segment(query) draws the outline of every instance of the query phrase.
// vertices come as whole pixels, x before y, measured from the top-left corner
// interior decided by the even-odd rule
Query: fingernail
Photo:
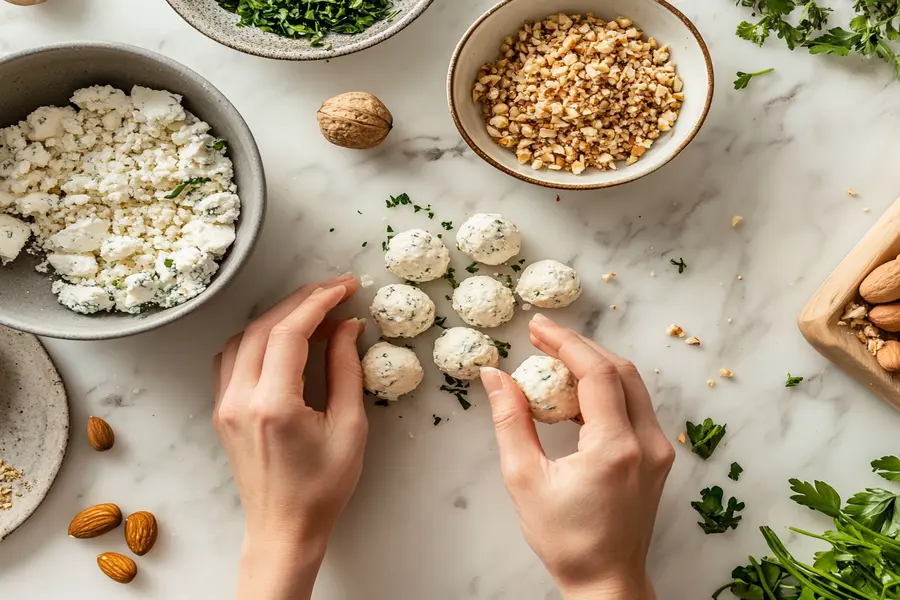
[[[532,322],[538,325],[543,326],[555,326],[555,323],[550,319],[544,315],[540,313],[536,313],[532,318]]]
[[[341,280],[350,279],[355,277],[355,276],[352,271],[348,271],[338,276],[336,279]]]
[[[480,367],[480,377],[483,385],[489,396],[502,390],[503,386],[499,370],[492,367]]]

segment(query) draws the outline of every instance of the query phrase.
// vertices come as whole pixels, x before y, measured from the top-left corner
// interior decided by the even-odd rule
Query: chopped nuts
[[[608,283],[610,282],[612,278],[616,277],[616,273],[614,272],[609,272],[611,273],[606,273],[601,275],[601,278],[604,283]]]
[[[868,352],[874,355],[884,346],[886,342],[883,332],[872,324],[868,318],[868,310],[866,305],[851,301],[845,307],[844,312],[841,318],[838,322],[839,326],[847,327],[855,332],[857,339],[866,346]]]
[[[614,305],[610,305],[610,307],[608,307],[612,310],[616,310],[617,309],[617,305],[612,304]]]
[[[687,335],[682,328],[676,324],[672,324],[667,330],[667,335],[674,337],[684,337]]]
[[[687,437],[685,432],[681,432],[677,438],[678,443],[683,444],[687,443]]]
[[[742,275],[738,275],[737,278],[737,280],[741,281],[743,280],[743,276]]]
[[[708,387],[712,388],[716,386],[716,382],[712,379],[708,379],[707,382],[706,381]]]
[[[737,228],[741,224],[744,219],[745,218],[739,215],[736,215],[732,217],[731,223],[731,227],[733,228]]]
[[[856,197],[858,194],[858,192],[853,188],[848,188],[846,193],[852,197]]]
[[[700,338],[694,337],[693,336],[685,340],[685,342],[688,345],[695,346],[699,346],[701,343],[699,339]]]
[[[24,477],[24,473],[7,464],[0,460],[0,510],[12,510],[14,490],[11,486],[1,484],[16,482],[20,480]],[[16,493],[17,496],[21,496],[21,493]]]
[[[502,40],[499,59],[479,70],[472,92],[473,100],[481,103],[487,131],[497,144],[516,152],[520,164],[531,164],[533,169],[566,170],[578,175],[591,166],[601,170],[616,170],[621,160],[628,166],[638,161],[662,133],[672,129],[682,106],[684,85],[670,59],[670,47],[643,38],[643,32],[624,16],[607,23],[591,14],[577,15],[554,14],[539,22],[526,22],[519,32]],[[519,144],[525,139],[534,144],[526,149]]]
[[[719,373],[720,377],[727,378],[732,378],[734,375],[733,371],[724,368],[720,368]]]

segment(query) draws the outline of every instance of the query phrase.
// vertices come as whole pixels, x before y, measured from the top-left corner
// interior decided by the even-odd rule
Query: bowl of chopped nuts
[[[494,167],[524,181],[556,189],[589,190],[624,184],[649,174],[672,160],[695,138],[709,111],[714,89],[713,66],[707,46],[691,20],[664,0],[567,0],[553,4],[557,12],[549,15],[545,5],[527,0],[504,0],[483,14],[462,37],[451,59],[448,77],[448,100],[452,117],[463,138],[478,155]]]

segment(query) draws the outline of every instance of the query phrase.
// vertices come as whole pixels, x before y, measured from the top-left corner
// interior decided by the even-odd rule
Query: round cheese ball
[[[399,397],[412,391],[420,384],[424,376],[424,371],[415,353],[409,349],[396,346],[386,342],[378,342],[366,352],[361,362],[365,389],[378,397],[391,401],[397,401]]]
[[[479,377],[481,366],[497,367],[499,363],[499,353],[492,339],[488,336],[476,330],[464,327],[454,327],[444,331],[435,342],[433,353],[433,358],[436,365],[441,371],[457,379],[470,380]]]
[[[559,308],[566,307],[577,299],[582,294],[582,286],[579,276],[573,268],[553,260],[542,260],[529,265],[522,273],[515,290],[523,300],[533,305],[543,308]]]
[[[546,423],[555,423],[571,419],[581,414],[577,394],[577,382],[567,367],[558,359],[547,356],[532,356],[527,359],[512,373],[511,377],[522,390],[528,401],[535,420]]]
[[[400,284],[390,284],[379,289],[370,307],[370,313],[385,337],[392,338],[412,338],[426,331],[433,325],[435,316],[435,306],[432,300],[423,292],[416,287]]]
[[[452,306],[464,322],[472,326],[488,328],[496,327],[511,320],[514,314],[515,306],[515,300],[511,290],[493,278],[485,276],[476,276],[464,280],[454,291],[452,298]]]
[[[510,221],[501,215],[480,213],[472,216],[460,226],[457,235],[457,248],[477,262],[489,265],[498,265],[504,263],[518,254],[521,248],[521,236],[517,227]]]
[[[450,263],[450,252],[441,240],[424,229],[413,229],[396,234],[390,241],[385,256],[385,263],[388,270],[399,278],[415,282],[425,282],[440,278],[445,274]]]

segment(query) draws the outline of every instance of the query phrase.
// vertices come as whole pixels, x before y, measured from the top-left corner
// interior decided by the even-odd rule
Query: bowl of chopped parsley
[[[384,41],[401,31],[422,14],[434,0],[168,0],[169,4],[186,22],[211,39],[242,52],[269,58],[288,60],[321,60],[358,52]]]

